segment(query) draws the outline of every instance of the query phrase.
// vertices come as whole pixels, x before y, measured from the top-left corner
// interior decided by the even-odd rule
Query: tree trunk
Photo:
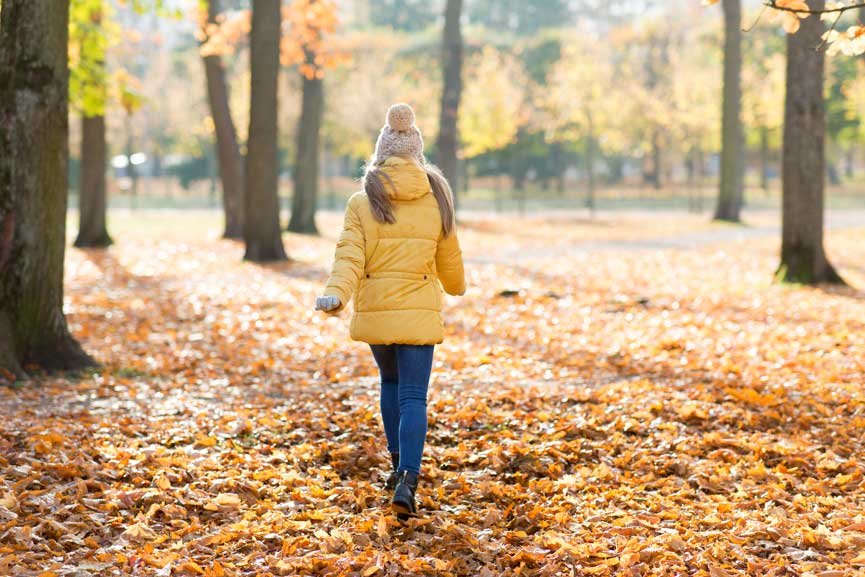
[[[81,167],[79,177],[79,230],[75,243],[75,247],[107,247],[113,242],[107,231],[106,218],[106,176],[107,152],[105,122],[104,116],[89,117],[82,114]]]
[[[324,106],[323,79],[316,77],[309,79],[304,75],[302,81],[302,105],[298,128],[296,157],[294,171],[294,189],[291,218],[287,230],[298,233],[318,235],[315,219],[319,186],[320,132]],[[314,62],[314,55],[307,53],[307,62]]]
[[[832,186],[837,186],[841,184],[840,173],[836,162],[830,160],[827,164],[827,175],[829,182]]]
[[[703,188],[706,176],[705,155],[702,147],[698,144],[696,151],[696,163],[697,167],[696,171],[697,181],[697,195],[696,212],[703,213]]]
[[[742,66],[741,43],[741,0],[723,0],[725,32],[723,86],[722,144],[720,184],[718,203],[714,219],[732,222],[740,222],[743,199],[745,159],[744,148],[744,131],[741,118],[741,70]]]
[[[281,18],[280,0],[252,0],[252,26],[250,38],[250,60],[251,78],[250,101],[250,117],[247,160],[245,175],[245,212],[244,235],[246,246],[244,259],[259,262],[286,260],[286,256],[280,233],[279,222],[277,124],[279,53]]]
[[[449,182],[455,194],[458,190],[458,162],[457,158],[458,140],[458,119],[462,88],[463,45],[461,26],[462,0],[447,0],[445,15],[445,23],[443,35],[443,52],[444,56],[443,75],[444,82],[441,106],[439,132],[437,141],[438,165]],[[459,195],[455,195],[455,203]]]
[[[223,205],[225,221],[224,238],[238,239],[243,238],[243,211],[244,207],[243,194],[243,161],[240,153],[235,126],[231,114],[226,77],[221,58],[217,53],[203,57],[207,86],[208,98],[212,118],[214,123],[219,172],[223,193]],[[220,11],[219,0],[208,0],[208,22],[215,25]]]
[[[696,146],[689,150],[684,160],[686,175],[687,200],[689,212],[696,212],[696,172],[697,168],[696,163]]]
[[[137,209],[138,199],[138,179],[137,168],[133,161],[133,156],[134,152],[133,141],[132,112],[127,109],[125,117],[126,145],[126,155],[127,163],[126,167],[127,175],[130,180],[130,205],[132,209]]]
[[[595,134],[592,114],[587,112],[587,126],[588,132],[586,146],[586,158],[587,180],[588,181],[587,192],[586,205],[589,210],[592,217],[594,216],[595,208],[595,192],[596,186],[595,163],[595,153],[596,149],[595,142]]]
[[[63,311],[63,272],[67,194],[68,142],[68,29],[69,3],[56,0],[4,0],[0,26],[0,370],[0,378],[23,374],[21,366],[31,363],[50,369],[75,369],[94,364],[70,334]]]
[[[658,190],[662,188],[662,154],[661,135],[659,129],[653,133],[652,140],[652,148],[650,160],[651,164],[651,168],[644,173],[644,179],[646,183]]]
[[[769,138],[769,129],[766,127],[760,127],[760,176],[761,188],[768,193],[769,189],[769,173],[770,161]]]
[[[781,262],[776,276],[782,281],[806,284],[816,284],[822,282],[843,282],[826,257],[823,244],[824,227],[825,133],[825,108],[823,92],[825,53],[820,41],[824,28],[822,21],[815,15],[802,21],[801,31],[787,38],[787,82],[783,143],[783,213]],[[808,4],[811,9],[824,9],[825,0],[809,0]]]

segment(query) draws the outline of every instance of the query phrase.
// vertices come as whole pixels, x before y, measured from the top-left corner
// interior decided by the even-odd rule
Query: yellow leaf
[[[383,515],[379,517],[377,525],[377,535],[382,539],[387,539],[389,536],[388,523]]]
[[[808,3],[804,0],[777,0],[775,4],[779,7],[791,10],[797,10],[802,11],[807,13],[809,10]]]
[[[704,420],[708,418],[708,414],[707,411],[694,402],[687,402],[681,406],[678,412],[679,417],[684,420]]]
[[[755,404],[761,406],[769,406],[777,404],[781,401],[779,398],[770,394],[762,394],[749,387],[745,387],[743,388],[726,388],[724,389],[729,395],[738,400],[748,403]]]
[[[799,30],[800,26],[800,20],[794,13],[785,12],[783,16],[783,27],[785,31],[789,34],[795,34]]]
[[[633,552],[624,554],[619,557],[619,562],[621,569],[626,569],[639,562],[640,558],[640,552]]]
[[[170,552],[160,557],[149,554],[145,556],[144,560],[147,565],[160,569],[165,568],[169,563],[173,563],[180,556],[176,553]]]
[[[155,478],[155,482],[158,488],[162,490],[167,490],[171,487],[171,483],[165,474],[160,474]]]
[[[176,571],[182,572],[184,571],[196,573],[202,575],[206,574],[205,573],[204,569],[199,565],[193,561],[187,561],[177,567]]]
[[[221,493],[203,508],[214,511],[224,508],[238,508],[241,503],[240,497],[236,494],[230,493]]]
[[[196,446],[205,447],[210,447],[216,445],[217,441],[215,437],[204,435],[199,435],[196,439]]]
[[[134,523],[126,528],[126,529],[122,534],[128,538],[145,540],[146,539],[153,539],[156,537],[156,533],[152,529],[141,523]]]

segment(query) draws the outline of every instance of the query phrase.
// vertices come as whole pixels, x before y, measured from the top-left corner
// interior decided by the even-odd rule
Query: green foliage
[[[135,113],[143,106],[144,98],[141,93],[140,81],[125,70],[120,70],[114,76],[114,81],[116,85],[118,100],[122,108],[130,115]]]
[[[92,117],[104,115],[109,93],[110,78],[106,68],[106,56],[110,48],[118,42],[121,35],[121,28],[113,19],[115,11],[112,3],[105,0],[70,0],[69,42],[70,68],[69,93],[72,106],[82,114]],[[162,17],[180,18],[184,15],[181,9],[169,7],[165,0],[119,0],[119,7],[128,6],[138,14],[152,13]],[[119,97],[124,108],[134,110],[141,106],[141,100],[129,89],[130,83],[126,82],[118,88]]]
[[[138,14],[152,13],[161,17],[165,17],[179,19],[183,17],[183,10],[178,7],[171,8],[166,0],[119,0],[121,5],[128,5]]]
[[[101,0],[72,0],[70,7],[70,27],[69,32],[70,52],[70,78],[69,91],[72,105],[83,114],[91,117],[104,115],[107,91],[107,74],[105,64],[106,54],[109,44],[118,36],[118,29],[110,20],[110,7]]]
[[[763,26],[753,30],[743,36],[743,119],[745,126],[748,146],[754,148],[758,147],[764,134],[769,136],[769,147],[774,148],[780,147],[781,129],[783,122],[786,73],[785,37],[772,26]]]
[[[436,24],[441,8],[438,3],[427,0],[376,0],[370,10],[371,23],[375,26],[389,27],[395,30],[411,32],[422,30]]]
[[[559,28],[573,24],[575,15],[568,0],[475,0],[467,5],[468,18],[473,23],[497,30],[507,30],[521,36],[529,36],[548,28]]]
[[[831,59],[828,73],[826,111],[827,132],[831,140],[840,144],[854,144],[858,139],[860,128],[860,120],[855,111],[851,109],[847,96],[855,84],[859,75],[859,60],[845,56]]]
[[[527,83],[521,64],[509,54],[500,52],[488,46],[468,62],[468,73],[463,95],[463,103],[459,121],[459,128],[465,156],[471,158],[490,151],[502,148],[513,142],[525,115],[525,87]]]
[[[177,164],[170,167],[165,171],[169,175],[178,178],[179,182],[183,189],[188,190],[194,182],[209,179],[212,175],[212,164],[213,160],[207,156],[191,157]]]
[[[562,58],[562,35],[560,31],[549,30],[539,34],[526,43],[521,50],[526,70],[532,81],[541,84],[546,83],[550,69]]]

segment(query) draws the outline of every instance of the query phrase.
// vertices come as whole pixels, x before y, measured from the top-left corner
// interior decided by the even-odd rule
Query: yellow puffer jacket
[[[441,317],[442,289],[453,295],[462,295],[466,289],[461,251],[456,233],[444,238],[438,204],[432,192],[426,172],[410,159],[394,156],[385,160],[382,170],[390,177],[393,187],[384,179],[392,200],[395,219],[395,224],[382,224],[375,220],[365,192],[356,193],[350,199],[346,210],[344,228],[337,244],[333,269],[324,294],[339,297],[342,309],[354,297],[354,313],[350,327],[351,338],[371,344],[400,344],[425,345],[442,343],[443,325]]]

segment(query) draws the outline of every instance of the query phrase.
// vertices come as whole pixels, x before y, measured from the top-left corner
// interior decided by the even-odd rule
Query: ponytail
[[[433,194],[437,201],[441,217],[444,237],[449,237],[455,228],[455,211],[452,190],[447,180],[438,167],[431,164],[425,164],[425,168],[431,187]]]

